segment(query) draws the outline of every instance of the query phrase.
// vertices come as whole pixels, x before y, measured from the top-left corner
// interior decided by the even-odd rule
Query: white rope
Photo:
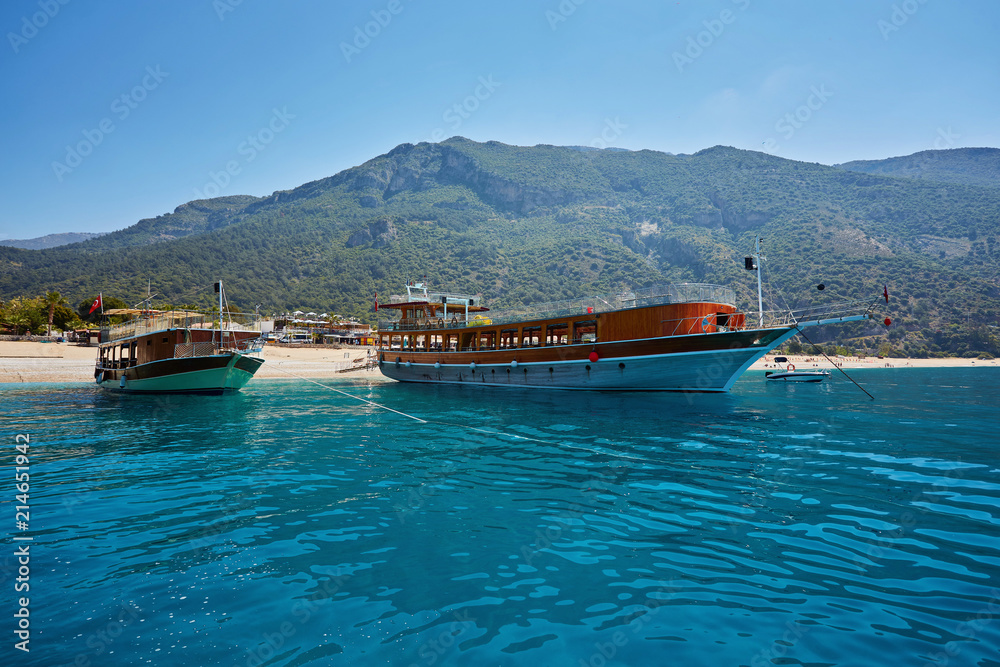
[[[409,418],[421,423],[428,424],[437,423],[451,427],[457,426],[480,433],[497,437],[504,437],[585,451],[595,454],[635,460],[643,460],[625,454],[602,451],[580,445],[576,445],[558,441],[546,440],[527,436],[480,428],[468,425],[440,422],[435,422],[417,417],[351,394],[303,376],[298,375],[274,365],[273,368],[295,378],[306,381],[353,399]]]
[[[287,374],[298,379],[306,381],[361,402],[392,412],[409,418],[421,423],[429,423],[428,421],[412,415],[390,408],[387,406],[370,401],[316,381],[296,374],[274,365],[275,369]]]

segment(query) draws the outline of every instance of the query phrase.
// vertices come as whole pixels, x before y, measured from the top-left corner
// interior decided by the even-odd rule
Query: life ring
[[[794,364],[789,363],[786,367],[786,371],[790,372],[794,372],[795,371],[795,367]]]

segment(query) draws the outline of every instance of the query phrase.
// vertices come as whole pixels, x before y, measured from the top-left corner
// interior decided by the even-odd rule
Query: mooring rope
[[[272,367],[295,378],[315,384],[326,389],[343,395],[350,398],[409,418],[421,423],[429,423],[428,420],[423,419],[366,399],[362,398],[341,390],[303,376],[298,375],[276,365]]]
[[[624,454],[602,451],[580,445],[576,445],[560,441],[548,440],[476,427],[471,425],[440,422],[421,418],[357,396],[306,377],[299,375],[275,365],[272,367],[294,378],[306,381],[349,398],[398,414],[424,424],[435,424],[446,425],[450,427],[458,427],[496,437],[505,437],[555,446],[566,447],[601,455],[636,460],[642,459]]]
[[[796,322],[795,326],[799,334],[801,335],[816,349],[836,368],[856,386],[869,396],[870,400],[874,400],[874,396],[871,394],[855,381],[839,366],[818,346],[811,341],[804,333]]]

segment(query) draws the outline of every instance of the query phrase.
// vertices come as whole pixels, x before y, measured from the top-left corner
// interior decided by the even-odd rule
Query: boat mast
[[[223,297],[222,290],[223,288],[221,279],[218,282],[214,283],[214,287],[219,296],[219,345],[221,348],[222,342],[222,313]],[[213,325],[212,332],[212,342],[215,343],[215,328]]]
[[[754,255],[756,266],[758,293],[759,325],[763,329],[764,322],[764,318],[762,298],[761,267],[760,242],[759,236],[755,236],[755,255]]]

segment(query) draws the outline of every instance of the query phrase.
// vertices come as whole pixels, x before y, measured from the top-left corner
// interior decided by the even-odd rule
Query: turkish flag
[[[94,313],[93,312],[97,309],[102,307],[102,295],[99,294],[98,298],[94,301],[87,315]]]
[[[884,285],[884,297],[887,305],[889,301],[889,297],[887,289],[887,285]]]

